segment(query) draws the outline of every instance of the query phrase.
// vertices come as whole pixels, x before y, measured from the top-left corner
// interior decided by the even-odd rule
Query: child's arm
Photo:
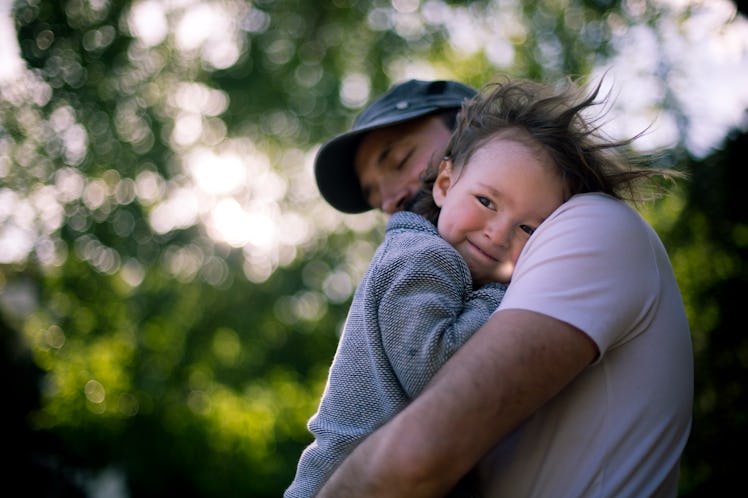
[[[498,308],[506,286],[499,284],[489,284],[473,292],[468,268],[457,252],[445,243],[438,245],[430,244],[425,246],[416,244],[382,261],[382,271],[380,281],[384,287],[378,306],[379,320],[384,350],[406,393],[414,398],[448,359],[488,318]]]

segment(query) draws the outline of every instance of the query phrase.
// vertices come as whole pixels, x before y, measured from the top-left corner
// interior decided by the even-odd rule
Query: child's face
[[[444,162],[433,189],[434,200],[441,209],[438,222],[438,230],[441,236],[456,248],[466,261],[476,286],[495,281],[509,283],[519,255],[530,235],[563,202],[564,192],[562,179],[548,157],[531,150],[525,144],[508,139],[496,138],[478,148],[460,171],[453,171],[451,162]]]

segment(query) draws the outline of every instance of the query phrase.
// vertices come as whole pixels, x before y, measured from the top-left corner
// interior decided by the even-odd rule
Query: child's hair
[[[602,81],[587,96],[569,80],[565,88],[558,92],[554,86],[523,79],[507,78],[487,84],[475,97],[465,102],[458,116],[456,127],[445,150],[445,159],[450,159],[455,170],[462,168],[478,148],[494,138],[504,138],[522,143],[532,149],[541,150],[549,155],[562,178],[565,189],[565,200],[576,194],[591,192],[601,192],[619,199],[636,202],[644,199],[643,180],[650,180],[656,177],[675,178],[684,176],[678,171],[639,166],[638,158],[633,155],[629,146],[640,135],[624,140],[611,140],[604,135],[598,122],[602,116],[588,120],[581,114],[601,102],[595,102],[600,90]],[[437,224],[440,209],[433,201],[432,192],[441,160],[429,165],[421,179],[421,189],[409,208]]]

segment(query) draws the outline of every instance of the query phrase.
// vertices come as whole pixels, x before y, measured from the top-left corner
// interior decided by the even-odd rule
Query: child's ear
[[[453,171],[452,164],[452,160],[448,158],[444,158],[441,162],[439,166],[437,178],[434,182],[432,193],[435,203],[438,207],[442,207],[445,198],[452,183],[452,175]]]

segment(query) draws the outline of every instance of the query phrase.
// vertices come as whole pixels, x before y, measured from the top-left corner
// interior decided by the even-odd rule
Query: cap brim
[[[321,195],[332,207],[342,212],[353,214],[361,213],[372,209],[362,194],[362,190],[354,166],[355,153],[359,142],[364,134],[376,129],[397,124],[438,111],[448,110],[453,107],[434,107],[420,108],[409,113],[405,112],[398,114],[396,119],[384,119],[373,122],[365,126],[339,135],[322,145],[319,150],[315,159],[314,169],[316,181]]]

